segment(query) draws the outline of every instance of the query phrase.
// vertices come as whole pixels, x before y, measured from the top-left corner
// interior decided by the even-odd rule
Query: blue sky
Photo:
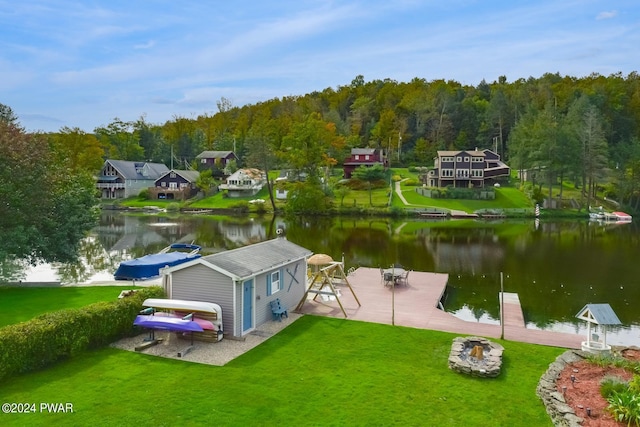
[[[194,117],[217,112],[216,102],[225,97],[236,106],[347,85],[359,74],[367,80],[391,78],[398,81],[448,79],[475,86],[484,79],[490,83],[504,74],[509,82],[521,78],[538,77],[547,72],[582,77],[595,72],[605,75],[637,71],[640,58],[640,1],[554,0],[525,1],[461,0],[435,1],[402,0],[286,1],[153,1],[120,0],[66,1],[0,0],[0,102],[11,107],[27,130],[56,131],[65,126],[92,132],[96,127],[108,125],[115,118],[132,122],[144,116],[148,123],[161,124],[175,117]]]

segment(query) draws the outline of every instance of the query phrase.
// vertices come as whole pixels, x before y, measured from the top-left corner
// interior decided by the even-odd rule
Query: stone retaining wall
[[[546,410],[555,426],[570,427],[580,427],[584,419],[577,416],[574,411],[566,402],[562,393],[557,390],[556,382],[561,373],[568,364],[578,362],[586,358],[587,353],[582,351],[574,350],[569,350],[557,357],[555,361],[550,364],[548,369],[542,376],[536,389],[536,393],[543,402],[545,406]]]

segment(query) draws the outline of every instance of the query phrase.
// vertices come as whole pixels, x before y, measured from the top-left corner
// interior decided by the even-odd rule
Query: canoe
[[[201,318],[195,317],[198,315],[194,315],[191,321],[195,322],[204,330],[217,330],[218,328],[213,326],[215,325],[212,322]],[[175,314],[164,312],[157,312],[152,316],[157,317],[163,317],[172,318],[183,319],[184,315],[181,313],[179,314],[175,313]]]
[[[183,332],[203,332],[203,328],[199,324],[199,323],[192,320],[185,320],[181,318],[150,315],[137,315],[134,321],[134,325],[150,329],[156,329]]]

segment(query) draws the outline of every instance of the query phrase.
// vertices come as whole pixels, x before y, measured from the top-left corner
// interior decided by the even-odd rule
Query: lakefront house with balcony
[[[508,177],[510,173],[510,168],[500,160],[500,156],[494,152],[488,149],[480,150],[477,149],[473,150],[449,151],[438,151],[437,156],[434,160],[434,168],[428,171],[425,184],[431,187],[447,187],[449,186],[461,188],[478,187],[483,187],[497,183],[500,178]]]
[[[159,163],[142,162],[119,160],[109,160],[108,158],[105,162],[97,178],[96,188],[100,191],[102,199],[121,199],[136,196],[144,189],[154,186],[156,180],[169,171],[166,165]]]
[[[254,168],[247,168],[245,169],[240,169],[235,172],[226,179],[225,183],[219,186],[219,190],[227,191],[227,195],[230,197],[236,197],[253,196],[259,192],[267,182],[267,178],[265,172]]]

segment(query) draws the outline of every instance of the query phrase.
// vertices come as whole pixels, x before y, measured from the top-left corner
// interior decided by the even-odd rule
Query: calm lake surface
[[[284,227],[288,239],[317,253],[325,253],[338,260],[344,256],[346,267],[385,267],[398,262],[408,269],[449,274],[449,283],[444,304],[446,310],[466,320],[499,324],[499,293],[502,279],[505,292],[518,292],[528,328],[586,333],[586,325],[574,317],[586,303],[609,303],[624,325],[607,332],[608,344],[640,345],[640,230],[636,223],[605,225],[590,221],[539,222],[527,220],[491,222],[472,220],[394,220],[386,218],[320,218],[287,220],[278,218],[228,218],[197,216],[170,217],[155,215],[136,215],[118,212],[104,212],[99,225],[82,244],[81,258],[76,264],[27,266],[17,263],[1,266],[2,279],[12,281],[60,281],[66,284],[110,281],[120,261],[155,252],[174,242],[192,242],[203,246],[205,255],[276,237],[276,227]]]

